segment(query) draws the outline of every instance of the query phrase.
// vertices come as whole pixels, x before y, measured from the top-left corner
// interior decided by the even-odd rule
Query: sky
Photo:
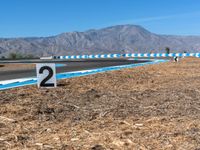
[[[0,0],[0,38],[19,37],[42,37],[56,35],[64,32],[83,31],[91,29],[98,29],[111,26],[128,24],[139,25],[154,33],[160,34],[177,35],[200,35],[200,0]]]

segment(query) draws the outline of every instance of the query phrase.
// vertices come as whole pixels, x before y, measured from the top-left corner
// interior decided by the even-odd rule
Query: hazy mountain
[[[130,25],[120,25],[97,30],[89,30],[85,32],[77,32],[63,33],[56,36],[49,37],[29,38],[22,38],[0,39],[0,56],[5,56],[12,52],[20,52],[26,54],[33,54],[38,56],[61,55],[92,54],[113,53],[117,53],[134,52],[134,53],[141,52],[150,52],[152,49],[155,52],[164,52],[165,47],[169,47],[175,52],[179,52],[188,51],[196,52],[200,50],[200,36],[180,36],[160,35],[152,33],[148,31],[140,26]]]

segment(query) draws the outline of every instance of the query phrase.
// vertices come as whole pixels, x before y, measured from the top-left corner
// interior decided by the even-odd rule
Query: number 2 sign
[[[52,88],[57,86],[56,83],[56,69],[55,64],[50,64],[46,63],[48,64],[36,64],[37,76],[37,81],[38,87],[47,88]]]

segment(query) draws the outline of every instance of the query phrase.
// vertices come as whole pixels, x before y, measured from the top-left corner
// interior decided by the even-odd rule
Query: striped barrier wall
[[[80,55],[64,56],[57,56],[56,59],[97,59],[108,58],[106,59],[111,58],[130,58],[137,57],[135,58],[142,57],[147,57],[145,58],[150,57],[154,58],[157,57],[200,57],[200,53],[168,53],[170,54],[162,53],[129,53],[127,54],[107,54],[91,55]]]

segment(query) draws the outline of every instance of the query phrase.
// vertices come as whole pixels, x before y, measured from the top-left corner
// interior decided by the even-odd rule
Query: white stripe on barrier
[[[132,52],[131,57],[135,57],[135,54],[133,53]]]
[[[88,57],[85,55],[80,56],[84,59],[86,59]]]
[[[79,59],[82,57],[79,55],[77,55],[76,58]]]
[[[162,57],[166,57],[166,54],[164,53],[161,54]]]
[[[107,57],[110,58],[111,58],[111,54],[108,54]]]
[[[170,53],[169,56],[172,57],[173,55],[173,53]]]
[[[117,54],[113,54],[113,57],[116,58],[117,56]]]
[[[99,58],[99,55],[96,55],[93,57],[98,58]]]
[[[153,53],[149,55],[151,56],[149,57],[154,57],[154,53]]]
[[[125,57],[129,57],[129,54],[125,54]]]
[[[195,54],[194,53],[190,53],[189,56],[195,56]]]
[[[105,56],[104,55],[100,55],[101,58],[105,58]]]
[[[157,52],[156,57],[159,57],[161,55],[158,53]]]

